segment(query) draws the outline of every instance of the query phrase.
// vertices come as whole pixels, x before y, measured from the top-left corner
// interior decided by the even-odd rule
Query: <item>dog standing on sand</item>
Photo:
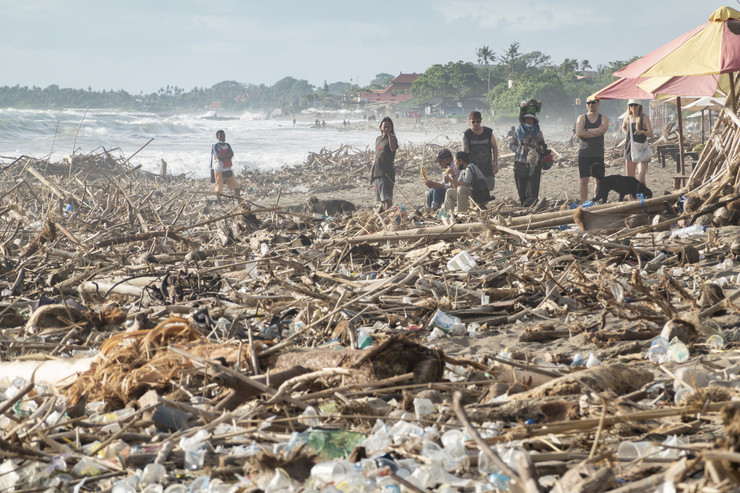
[[[598,181],[596,191],[596,195],[593,199],[594,202],[599,201],[603,203],[607,202],[609,191],[615,191],[620,195],[619,200],[623,201],[626,195],[636,196],[640,194],[645,198],[652,198],[653,194],[651,190],[644,184],[634,177],[618,175],[598,176],[592,174]]]

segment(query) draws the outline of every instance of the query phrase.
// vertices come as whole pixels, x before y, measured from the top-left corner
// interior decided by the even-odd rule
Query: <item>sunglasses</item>
[[[481,123],[482,120],[480,119],[471,119],[470,122],[473,123]]]
[[[630,107],[634,107],[641,106],[641,105],[636,103],[633,103],[628,105]]]
[[[587,101],[586,103],[587,105],[591,105],[598,104],[598,101]]]

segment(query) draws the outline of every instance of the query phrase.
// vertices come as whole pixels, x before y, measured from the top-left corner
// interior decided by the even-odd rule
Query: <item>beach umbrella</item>
[[[682,174],[685,174],[680,96],[717,96],[719,92],[730,95],[732,108],[736,108],[735,85],[734,73],[740,69],[740,12],[729,7],[721,7],[711,14],[708,21],[617,71],[613,75],[625,79],[649,79],[644,82],[634,82],[636,88],[657,96],[679,96],[677,106],[680,158]]]
[[[695,76],[729,74],[729,89],[734,109],[734,73],[740,71],[740,12],[729,7],[721,7],[711,14],[708,21],[628,65],[613,74],[618,77],[629,78]],[[708,94],[692,94],[696,95],[710,95]]]
[[[683,111],[696,112],[700,112],[701,122],[702,145],[705,141],[704,111],[709,111],[709,125],[711,128],[711,114],[712,110],[721,110],[725,103],[726,98],[722,97],[717,98],[709,97],[702,97],[691,103],[683,106]]]

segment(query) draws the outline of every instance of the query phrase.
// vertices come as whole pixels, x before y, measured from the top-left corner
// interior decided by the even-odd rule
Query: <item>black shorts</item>
[[[233,171],[231,170],[226,170],[221,172],[224,179],[229,178],[233,176]]]
[[[579,174],[580,178],[594,176],[603,176],[605,172],[604,157],[594,156],[583,156],[579,155],[578,160]],[[600,168],[601,173],[598,172],[594,173],[593,168]]]

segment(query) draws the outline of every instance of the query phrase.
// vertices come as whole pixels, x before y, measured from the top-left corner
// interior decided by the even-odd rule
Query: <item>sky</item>
[[[364,2],[353,0],[212,0],[0,0],[3,30],[0,40],[0,86],[46,87],[54,83],[63,88],[123,90],[133,94],[154,92],[169,85],[183,88],[208,87],[225,80],[270,85],[287,76],[305,80],[316,86],[340,81],[366,85],[378,74],[423,73],[430,65],[461,61],[477,63],[476,48],[487,45],[499,56],[513,43],[520,43],[519,52],[541,51],[557,64],[568,58],[589,61],[592,67],[646,54],[707,20],[713,11],[724,5],[740,10],[740,0],[622,0],[607,2],[600,0],[379,0]]]

